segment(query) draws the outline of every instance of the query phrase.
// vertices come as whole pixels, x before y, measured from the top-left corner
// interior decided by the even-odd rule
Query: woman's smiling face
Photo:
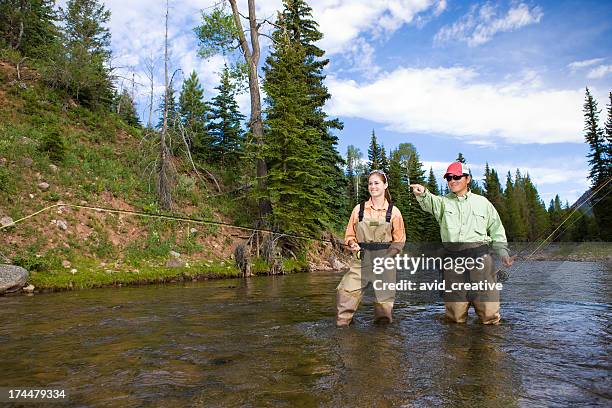
[[[388,186],[384,179],[385,177],[381,174],[376,173],[372,173],[368,179],[368,190],[372,198],[377,198],[384,195],[385,191]]]

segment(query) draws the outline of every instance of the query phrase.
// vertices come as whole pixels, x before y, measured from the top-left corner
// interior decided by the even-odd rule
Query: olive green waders
[[[457,323],[466,323],[468,316],[468,309],[472,304],[482,324],[498,324],[500,321],[500,296],[498,290],[490,290],[472,291],[459,290],[445,296],[445,313],[448,320]],[[473,282],[486,281],[494,284],[497,280],[494,265],[494,260],[488,253],[483,256],[483,268],[468,268],[463,272],[459,274],[454,269],[444,269],[444,275],[447,286],[449,286],[454,282],[459,283],[469,281]]]
[[[392,232],[391,215],[393,206],[390,202],[385,217],[364,218],[364,202],[360,206],[359,219],[356,228],[356,237],[361,248],[362,259],[354,259],[350,269],[343,277],[337,288],[337,308],[336,323],[337,327],[349,326],[361,300],[364,289],[376,279],[386,283],[395,282],[395,269],[385,269],[381,274],[374,274],[372,265],[374,257],[385,257],[389,246],[392,240]],[[394,290],[375,288],[374,319],[376,323],[392,322],[392,312],[395,295]]]

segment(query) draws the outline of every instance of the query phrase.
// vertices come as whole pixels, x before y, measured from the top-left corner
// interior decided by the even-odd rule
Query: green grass
[[[157,156],[154,137],[146,137],[144,130],[128,126],[113,112],[91,110],[77,105],[62,91],[29,81],[25,87],[9,84],[4,73],[0,70],[0,87],[6,94],[6,104],[0,104],[0,158],[6,158],[6,164],[0,164],[0,213],[16,219],[59,201],[77,204],[83,199],[92,205],[109,196],[118,198],[140,211],[157,214],[164,213],[157,204],[152,164]],[[201,237],[220,237],[223,245],[230,246],[233,242],[230,236],[221,236],[221,228],[216,225],[196,225],[197,233],[189,232],[194,225],[148,218],[124,217],[130,221],[120,224],[118,216],[106,215],[99,219],[94,216],[81,220],[72,211],[58,216],[53,209],[49,214],[28,220],[6,231],[9,235],[2,253],[9,251],[15,264],[21,265],[31,272],[30,282],[39,288],[86,288],[122,284],[156,282],[178,279],[237,277],[241,275],[231,260],[214,260],[212,252],[201,243]],[[214,184],[209,179],[205,182],[194,174],[190,164],[185,161],[177,164],[177,185],[172,194],[178,209],[188,207],[192,217],[210,220],[232,219],[234,224],[250,226],[258,211],[250,190],[219,195]],[[239,172],[212,165],[208,169],[223,186],[246,184]],[[58,231],[47,230],[50,218],[62,218],[68,222],[69,231],[54,240],[55,246],[49,249],[48,239]],[[144,232],[119,248],[110,241],[114,234],[128,233],[127,225]],[[171,250],[179,252],[190,267],[165,268]],[[304,258],[283,260],[286,273],[302,271],[307,264]],[[258,258],[252,268],[254,274],[269,274],[270,266]],[[81,221],[92,231],[86,239],[73,232]],[[36,186],[40,181],[47,181],[51,187],[47,192],[40,192]],[[194,261],[187,258],[202,252],[210,261]],[[71,262],[69,269],[62,266],[64,259]],[[57,172],[52,171],[51,164],[58,166]],[[10,60],[15,55],[4,55]],[[21,239],[12,240],[12,234]]]
[[[161,263],[150,261],[142,261],[137,264],[118,263],[103,265],[98,260],[80,257],[72,260],[70,268],[56,267],[50,270],[42,271],[34,270],[31,274],[29,282],[39,289],[79,289],[130,284],[140,284],[181,280],[205,279],[214,278],[235,278],[240,276],[240,271],[232,264],[220,261],[199,261],[180,268],[168,268]],[[76,269],[75,273],[70,271]]]

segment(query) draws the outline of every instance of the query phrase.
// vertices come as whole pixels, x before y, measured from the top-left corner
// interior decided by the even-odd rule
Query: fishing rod
[[[547,241],[581,208],[584,204],[588,202],[600,191],[605,187],[612,181],[612,176],[606,182],[601,185],[596,189],[584,200],[580,204],[576,206],[570,214],[566,216],[564,220],[540,243],[539,243],[538,247],[522,260],[522,263],[524,263],[542,248],[546,245]],[[606,192],[592,205],[594,205],[605,198],[612,190]],[[562,234],[566,230],[585,214],[581,213],[579,217],[575,220],[562,231]],[[514,257],[518,257],[521,253],[526,251],[530,247],[528,246],[519,251]],[[514,268],[506,272],[509,276],[510,271],[517,269],[515,265]],[[537,243],[538,239],[536,239],[534,243]],[[517,261],[517,265],[519,264]]]
[[[571,213],[554,229],[540,244],[528,257],[536,253],[541,247],[545,245],[546,241],[550,238],[560,229],[562,225],[570,219],[578,210],[581,207],[586,203],[600,191],[605,187],[612,181],[612,177],[592,192],[589,196],[573,209]],[[606,197],[611,191],[607,191],[600,199],[600,200]],[[529,248],[528,246],[520,251],[517,256],[522,252]],[[533,242],[537,243],[539,237]]]

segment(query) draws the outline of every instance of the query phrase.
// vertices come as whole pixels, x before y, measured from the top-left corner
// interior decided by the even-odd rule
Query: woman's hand
[[[349,245],[349,249],[353,252],[357,252],[361,249],[358,243],[357,242],[353,242]]]

